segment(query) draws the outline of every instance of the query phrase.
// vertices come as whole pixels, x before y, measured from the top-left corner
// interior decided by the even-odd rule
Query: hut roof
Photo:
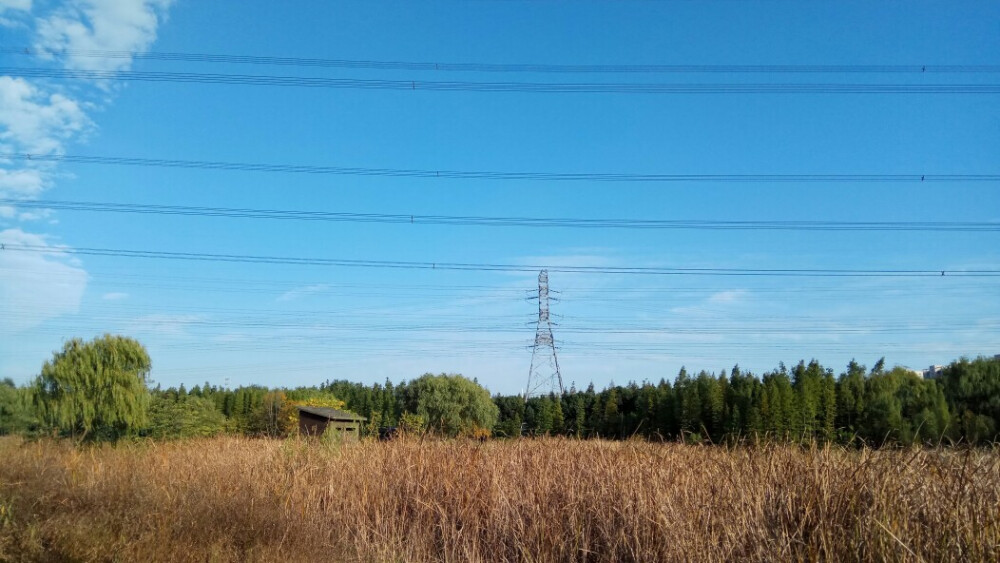
[[[366,418],[349,412],[331,408],[323,407],[319,407],[297,406],[299,411],[326,418],[330,420],[347,421],[363,421],[367,420]]]

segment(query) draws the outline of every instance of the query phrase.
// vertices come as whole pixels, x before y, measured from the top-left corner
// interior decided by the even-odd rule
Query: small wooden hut
[[[299,422],[299,430],[301,435],[319,437],[328,431],[337,433],[343,438],[351,440],[358,440],[360,433],[360,425],[367,419],[352,413],[325,407],[316,407],[298,406]]]

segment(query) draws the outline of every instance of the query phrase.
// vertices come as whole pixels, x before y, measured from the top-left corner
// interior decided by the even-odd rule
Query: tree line
[[[759,377],[736,366],[730,372],[689,374],[683,367],[674,380],[608,386],[598,391],[592,384],[582,391],[572,386],[565,392],[527,399],[517,395],[496,395],[492,398],[500,413],[491,431],[498,437],[547,434],[591,438],[627,439],[632,437],[717,443],[761,439],[869,444],[958,443],[981,444],[1000,440],[1000,358],[983,358],[954,360],[936,379],[927,379],[903,367],[886,368],[882,359],[870,369],[852,360],[840,374],[814,360],[788,368],[783,364]],[[406,408],[392,383],[369,385],[340,380],[325,383],[319,387],[343,399],[348,407],[382,425],[396,425]]]
[[[598,391],[592,386],[527,399],[516,395],[491,395],[477,382],[458,375],[425,375],[407,382],[366,384],[344,380],[328,380],[316,386],[287,389],[253,385],[228,389],[206,383],[192,387],[148,387],[149,357],[137,340],[107,335],[89,342],[72,339],[44,365],[37,379],[19,388],[10,380],[0,381],[0,433],[60,434],[81,439],[115,439],[127,436],[179,438],[227,433],[250,435],[286,436],[295,432],[298,406],[323,406],[352,411],[366,418],[364,433],[375,435],[381,427],[398,427],[410,432],[503,437],[558,435],[588,438],[675,440],[720,443],[757,439],[789,441],[883,444],[989,443],[1000,439],[1000,358],[984,358],[955,360],[932,380],[899,366],[888,370],[880,359],[870,370],[852,360],[840,374],[816,361],[780,367],[758,376],[735,367],[727,372],[689,374],[683,367],[674,380],[610,385]]]
[[[331,385],[290,389],[244,386],[231,390],[210,385],[161,389],[159,385],[150,389],[148,377],[152,363],[145,348],[136,340],[121,336],[105,335],[88,342],[72,338],[43,365],[40,374],[27,385],[18,388],[9,378],[0,382],[0,434],[67,436],[77,441],[112,441],[124,438],[147,437],[163,439],[211,436],[222,433],[280,437],[296,434],[298,426],[298,407],[353,408],[337,396]],[[369,418],[365,431],[376,435],[381,425],[391,422],[413,432],[431,432],[451,436],[462,434],[481,437],[489,435],[498,418],[498,410],[488,392],[476,382],[458,375],[426,375],[390,388],[383,395],[392,399],[384,417],[366,403],[365,412]]]

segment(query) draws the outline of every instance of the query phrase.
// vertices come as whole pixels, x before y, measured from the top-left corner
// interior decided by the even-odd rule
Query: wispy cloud
[[[67,0],[58,4],[25,0],[0,0],[0,25],[24,33],[39,58],[66,68],[95,68],[118,71],[130,68],[132,56],[103,58],[83,57],[88,50],[141,52],[149,49],[173,0]],[[96,127],[87,113],[99,109],[109,101],[108,82],[95,83],[78,80],[59,83],[33,81],[14,75],[0,76],[0,152],[39,155],[64,155],[69,144],[83,140]],[[78,262],[69,258],[43,234],[26,233],[18,227],[0,231],[0,242],[46,247],[47,252],[0,252],[0,262],[11,274],[0,277],[0,302],[16,305],[17,318],[5,320],[5,325],[20,331],[35,326],[50,318],[77,311],[88,278]],[[55,165],[36,161],[0,158],[0,198],[38,198],[58,177]],[[49,210],[20,212],[15,206],[0,207],[0,230],[13,221],[53,220]],[[169,332],[177,328],[177,319],[162,319],[159,325]]]
[[[211,339],[215,342],[228,344],[231,343],[241,343],[253,340],[251,336],[245,333],[232,332],[228,332],[217,335]]]
[[[48,319],[77,312],[88,281],[88,275],[75,260],[68,257],[60,246],[50,243],[48,237],[23,232],[19,229],[8,229],[0,232],[0,243],[44,247],[44,252],[18,252],[8,250],[0,253],[0,271],[5,272],[0,278],[0,308],[14,313],[4,319],[4,325],[16,332],[26,330],[40,325]]]
[[[716,292],[704,299],[693,304],[671,308],[670,312],[676,315],[683,315],[687,317],[698,316],[709,314],[716,314],[722,311],[747,304],[748,297],[750,296],[750,292],[743,289],[728,289]]]
[[[0,195],[8,196],[29,197],[38,195],[46,186],[49,183],[46,174],[41,169],[18,169],[8,170],[0,168]]]
[[[49,93],[22,78],[0,75],[0,152],[47,155],[64,153],[65,144],[89,130],[92,124],[79,103],[60,93]],[[29,163],[15,166],[13,162],[0,160],[0,197],[36,197],[46,188],[52,184],[53,165],[41,163]]]
[[[167,337],[182,338],[190,336],[188,332],[188,326],[205,319],[205,315],[199,314],[151,314],[140,317],[131,322],[130,331]]]
[[[62,94],[46,92],[21,77],[2,76],[0,80],[0,125],[3,129],[0,133],[0,141],[5,149],[15,149],[34,154],[48,154],[61,152],[65,142],[85,130],[90,122],[79,103]]]
[[[315,284],[306,286],[295,288],[284,293],[276,299],[279,302],[287,302],[311,295],[322,293],[329,290],[329,286],[326,284]]]
[[[108,301],[119,301],[127,299],[130,295],[128,293],[118,292],[110,292],[102,295],[102,299]]]
[[[130,53],[147,51],[155,39],[158,27],[173,0],[69,0],[43,14],[34,14],[29,33],[34,44],[34,53],[41,58],[71,69],[84,68],[118,71],[128,69],[132,63],[131,55],[115,57],[88,57],[86,51],[103,50]],[[64,154],[67,143],[80,140],[95,127],[86,111],[97,109],[107,102],[108,81],[87,84],[79,79],[58,85],[44,85],[16,76],[0,76],[0,152],[42,155]],[[0,197],[35,198],[53,184],[55,167],[47,163],[0,160]],[[44,12],[50,5],[34,6],[30,0],[0,0],[0,16],[29,13],[33,8]]]
[[[23,11],[31,11],[32,0],[0,0],[0,14],[9,10],[12,11],[18,10]]]
[[[736,289],[732,290],[721,291],[710,296],[707,301],[711,303],[726,303],[728,304],[735,303],[744,299],[747,294],[747,290]]]
[[[16,216],[18,220],[22,222],[41,221],[49,219],[54,215],[54,211],[50,209],[35,209],[37,210],[19,212]],[[56,221],[50,221],[50,223],[54,223]]]
[[[66,68],[117,71],[128,69],[133,59],[129,56],[96,58],[87,55],[87,51],[145,52],[156,39],[159,24],[164,18],[173,0],[71,0],[64,5],[38,21],[35,48],[46,56],[56,56]]]
[[[30,12],[32,5],[31,0],[0,0],[0,27],[7,27],[12,28],[24,26],[23,19]]]
[[[563,267],[608,267],[617,265],[619,261],[611,250],[598,248],[582,248],[580,249],[573,249],[564,254],[558,254],[527,256],[517,260],[516,263],[520,263],[554,268]]]

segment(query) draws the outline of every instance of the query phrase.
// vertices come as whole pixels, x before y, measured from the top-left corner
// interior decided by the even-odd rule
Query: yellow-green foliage
[[[496,424],[499,412],[488,391],[476,382],[460,375],[439,374],[441,375],[426,374],[407,383],[404,393],[407,411],[416,414],[425,424],[426,429],[447,436],[467,435],[491,428]]]
[[[31,404],[32,400],[30,388],[17,388],[10,379],[0,380],[0,435],[15,433],[29,433],[37,429],[38,423],[35,411]]]
[[[1000,450],[859,450],[781,446],[735,448],[554,438],[485,442],[423,438],[329,446],[314,441],[224,438],[80,448],[65,442],[22,443],[17,437],[0,440],[0,561],[644,561],[1000,561]]]
[[[295,390],[287,394],[283,391],[268,392],[264,397],[258,412],[255,430],[260,433],[274,437],[286,437],[297,433],[298,427],[298,406],[323,407],[339,409],[345,409],[344,402],[328,394],[322,393],[313,393],[303,396],[301,390]],[[296,398],[290,398],[289,394]]]
[[[415,435],[423,433],[427,425],[426,419],[419,415],[405,412],[400,416],[399,425],[399,430],[406,434]]]
[[[283,435],[288,436],[298,430],[298,406],[313,407],[321,407],[337,409],[345,409],[345,402],[330,396],[315,396],[309,398],[298,400],[286,400],[285,404],[282,409],[282,413],[283,423],[282,427]]]
[[[78,438],[116,438],[136,432],[146,424],[149,393],[146,384],[146,377],[151,367],[150,359],[144,347],[135,339],[107,334],[88,342],[78,339],[67,341],[61,351],[54,353],[51,361],[46,361],[32,387],[34,403],[44,423],[67,434],[71,434]]]
[[[159,439],[172,438],[208,437],[223,433],[226,422],[224,415],[215,406],[213,402],[204,398],[190,395],[176,400],[170,397],[163,396],[154,398],[150,407],[150,424],[147,431],[149,436]]]

